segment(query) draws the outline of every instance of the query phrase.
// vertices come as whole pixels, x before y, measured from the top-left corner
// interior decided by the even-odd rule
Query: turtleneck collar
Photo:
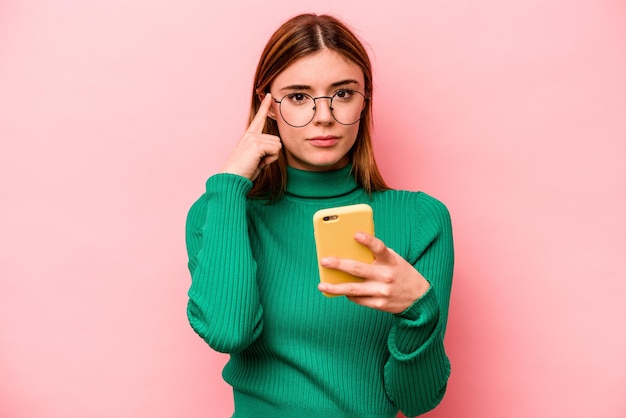
[[[350,163],[348,166],[337,170],[318,172],[300,170],[291,167],[287,167],[287,179],[286,194],[289,195],[307,198],[329,198],[343,196],[355,190],[359,187],[351,172],[352,166]]]

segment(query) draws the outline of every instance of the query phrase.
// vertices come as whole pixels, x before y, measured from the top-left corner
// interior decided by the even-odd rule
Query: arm
[[[417,214],[410,223],[412,229],[408,232],[413,239],[406,260],[377,238],[367,234],[356,233],[355,239],[372,250],[376,260],[370,264],[353,260],[329,257],[319,261],[323,266],[338,269],[364,278],[364,282],[335,284],[320,283],[319,290],[332,294],[344,295],[356,303],[393,314],[395,318],[388,339],[390,357],[384,369],[385,388],[390,399],[404,413],[410,416],[423,413],[437,406],[444,395],[450,368],[443,344],[450,295],[453,266],[453,247],[450,216],[444,205],[424,193],[416,194]]]
[[[388,341],[390,357],[385,367],[385,385],[389,398],[408,416],[415,416],[426,412],[437,406],[444,396],[450,371],[450,362],[445,352],[443,342],[447,320],[452,280],[454,257],[451,224],[448,211],[441,203],[424,194],[420,194],[421,203],[424,209],[421,213],[416,232],[418,245],[412,257],[412,265],[431,285],[424,295],[403,312],[394,316],[394,322]]]
[[[206,194],[193,205],[188,215],[186,230],[186,238],[192,282],[188,294],[189,298],[187,312],[190,325],[216,351],[233,353],[243,350],[259,336],[262,328],[262,309],[260,304],[256,279],[256,264],[251,252],[246,211],[246,195],[252,186],[252,182],[241,176],[230,174],[218,174],[209,178],[206,184]]]
[[[256,279],[256,264],[250,247],[246,209],[246,196],[252,187],[252,182],[262,169],[276,160],[282,145],[278,137],[262,133],[272,101],[271,95],[267,93],[257,113],[225,164],[222,173],[210,177],[207,182],[205,195],[193,205],[188,215],[186,234],[190,271],[192,276],[187,313],[192,328],[216,351],[232,353],[242,351],[258,338],[262,329],[262,313]]]

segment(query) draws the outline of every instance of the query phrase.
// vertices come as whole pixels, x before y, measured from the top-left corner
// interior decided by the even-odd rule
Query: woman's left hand
[[[364,282],[353,282],[337,284],[320,283],[317,289],[332,295],[344,295],[352,301],[358,304],[394,314],[398,314],[404,311],[418,299],[426,293],[430,286],[429,282],[410,264],[391,249],[386,246],[381,240],[365,233],[358,233],[354,235],[356,241],[369,248],[375,256],[375,261],[371,264],[343,258],[325,257],[319,263],[324,267],[343,271],[364,279]]]

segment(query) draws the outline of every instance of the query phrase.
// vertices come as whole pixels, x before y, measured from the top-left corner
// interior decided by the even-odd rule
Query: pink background
[[[232,409],[230,390],[220,379],[225,356],[212,352],[191,330],[184,315],[189,282],[184,245],[184,223],[187,209],[203,190],[205,178],[218,170],[244,128],[254,66],[267,37],[285,19],[301,11],[332,12],[348,21],[370,46],[375,69],[376,146],[382,170],[393,187],[425,190],[446,202],[452,213],[456,236],[457,266],[446,342],[453,366],[447,397],[430,418],[626,417],[625,255],[626,171],[626,6],[619,0],[418,1],[285,1],[5,0],[0,3],[0,416],[13,418],[152,417],[227,417]]]

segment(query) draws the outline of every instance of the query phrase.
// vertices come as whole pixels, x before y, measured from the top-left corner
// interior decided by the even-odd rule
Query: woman
[[[443,345],[453,270],[453,249],[449,215],[444,205],[423,193],[389,190],[379,173],[373,155],[371,138],[372,74],[369,58],[361,43],[345,25],[333,17],[304,14],[287,21],[272,36],[262,54],[255,77],[249,126],[220,172],[207,179],[206,191],[189,211],[186,235],[192,281],[189,292],[188,315],[191,326],[214,350],[231,354],[222,376],[234,389],[235,417],[395,417],[399,410],[411,417],[435,408],[445,393],[450,367]],[[363,283],[320,284],[312,224],[313,214],[319,209],[367,202],[373,209],[377,237],[358,232],[354,239],[374,252],[375,261],[370,264],[332,257],[321,260],[321,265],[363,277]],[[321,292],[345,297],[326,298]]]

